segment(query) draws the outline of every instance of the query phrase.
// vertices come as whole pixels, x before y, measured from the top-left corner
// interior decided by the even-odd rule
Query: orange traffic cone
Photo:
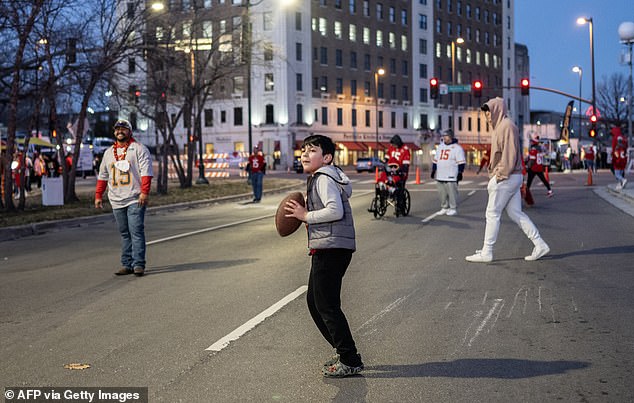
[[[378,165],[375,169],[375,183],[378,183],[379,175],[379,170]]]
[[[588,169],[588,174],[586,186],[592,186],[593,184],[592,170],[590,169]]]
[[[416,177],[415,184],[421,184],[420,175],[420,167],[417,167],[416,170]]]

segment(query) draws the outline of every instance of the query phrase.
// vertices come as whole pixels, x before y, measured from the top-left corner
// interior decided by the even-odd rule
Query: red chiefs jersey
[[[251,155],[248,160],[251,166],[251,172],[253,173],[262,172],[264,168],[265,161],[263,156],[258,154],[259,155]]]
[[[625,170],[627,165],[627,155],[626,150],[625,148],[621,146],[617,146],[615,150],[613,152],[613,168],[616,170]]]
[[[387,152],[388,161],[388,165],[396,163],[400,166],[405,165],[409,165],[410,163],[411,157],[409,148],[405,145],[399,148],[395,147],[394,145],[390,145]]]
[[[528,165],[532,172],[543,172],[543,153],[536,147],[532,147],[529,151],[528,160]]]

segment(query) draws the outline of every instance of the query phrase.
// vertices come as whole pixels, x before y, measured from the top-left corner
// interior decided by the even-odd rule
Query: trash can
[[[42,177],[42,204],[46,206],[64,205],[63,190],[63,177]]]

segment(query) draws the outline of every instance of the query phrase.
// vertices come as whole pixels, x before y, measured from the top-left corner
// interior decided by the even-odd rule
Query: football
[[[277,231],[280,236],[285,237],[295,232],[301,225],[302,221],[294,217],[286,217],[287,211],[283,208],[286,206],[286,202],[293,199],[303,206],[305,206],[305,202],[303,194],[300,192],[293,192],[285,197],[280,203],[277,209],[275,217],[275,223]]]

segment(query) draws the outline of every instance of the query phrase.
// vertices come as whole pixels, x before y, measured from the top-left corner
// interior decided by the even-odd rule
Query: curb
[[[75,218],[50,221],[46,221],[18,226],[6,227],[0,228],[0,242],[8,241],[34,235],[40,235],[61,228],[75,227],[107,221],[114,221],[113,214],[110,212],[95,215]],[[146,210],[150,213],[168,210],[175,210],[189,208],[195,208],[205,206],[212,204],[228,202],[252,198],[252,193],[244,193],[240,194],[220,197],[212,199],[208,199],[151,207]],[[301,184],[284,186],[279,188],[263,191],[263,195],[268,195],[281,193],[287,190],[296,188],[305,185]]]

